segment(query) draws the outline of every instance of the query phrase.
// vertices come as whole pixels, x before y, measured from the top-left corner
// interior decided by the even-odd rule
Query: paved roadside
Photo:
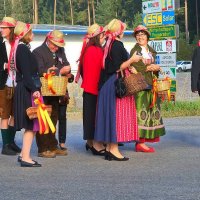
[[[52,159],[48,159],[36,158],[37,150],[34,142],[32,153],[37,160],[43,164],[42,168],[33,169],[29,168],[21,168],[16,161],[16,157],[8,157],[0,154],[0,200],[12,200],[16,199],[25,200],[53,200],[57,199],[62,200],[121,200],[119,199],[128,200],[200,200],[200,126],[200,117],[184,117],[182,118],[165,119],[167,135],[162,138],[160,143],[152,145],[156,148],[156,153],[152,154],[138,153],[134,152],[134,145],[130,143],[121,148],[122,152],[131,159],[126,162],[106,161],[101,157],[93,156],[90,152],[86,152],[84,148],[84,143],[82,139],[82,125],[81,120],[68,120],[68,131],[67,142],[70,154],[66,157],[59,157]],[[21,134],[19,133],[17,137],[17,143],[21,143]],[[2,143],[0,139],[0,147]]]

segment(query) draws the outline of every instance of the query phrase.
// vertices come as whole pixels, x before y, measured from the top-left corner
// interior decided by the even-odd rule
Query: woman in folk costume
[[[21,157],[18,157],[18,161],[19,161],[22,167],[41,167],[41,164],[33,160],[30,155],[30,151],[33,140],[35,135],[35,131],[38,131],[38,126],[36,126],[35,121],[29,119],[26,113],[26,109],[34,105],[33,100],[41,96],[40,91],[40,84],[36,85],[33,80],[33,77],[38,77],[38,69],[37,62],[34,56],[31,52],[28,45],[32,41],[33,37],[32,28],[30,24],[26,24],[22,22],[17,22],[14,32],[16,37],[14,47],[14,56],[16,68],[16,79],[17,85],[15,90],[14,99],[14,108],[15,126],[16,130],[20,130],[24,128],[25,130],[23,137],[23,144],[22,148]]]
[[[103,66],[103,50],[102,45],[105,40],[105,32],[103,27],[96,24],[92,24],[88,29],[87,35],[85,36],[81,53],[79,61],[79,71],[82,77],[82,82],[81,86],[83,89],[83,140],[87,140],[86,145],[86,150],[90,150],[94,155],[104,155],[105,151],[105,148],[101,142],[97,142],[94,140],[95,124],[96,112],[98,92],[98,85],[100,77],[100,73]]]
[[[10,62],[8,62],[10,56],[10,52],[14,41],[14,28],[16,25],[16,20],[11,17],[4,17],[0,24],[1,32],[2,37],[0,43],[0,107],[2,110],[1,114],[0,112],[1,124],[1,129],[2,139],[3,143],[2,154],[7,155],[16,155],[16,154],[21,152],[21,149],[16,145],[14,140],[16,132],[14,128],[13,106],[14,88],[16,84],[15,79],[15,69],[13,64],[13,59],[10,59]]]
[[[158,142],[161,136],[165,135],[165,129],[163,124],[162,117],[160,111],[160,99],[157,97],[156,101],[153,104],[153,95],[152,91],[153,79],[154,76],[158,76],[158,72],[161,68],[159,66],[154,64],[156,54],[155,50],[151,48],[148,44],[148,42],[150,35],[149,31],[142,25],[138,25],[134,30],[134,34],[133,34],[136,39],[137,43],[136,44],[131,51],[130,55],[133,55],[136,51],[142,55],[143,59],[136,63],[132,63],[132,65],[136,70],[144,75],[145,79],[149,86],[146,90],[140,92],[135,96],[137,111],[138,120],[139,138],[140,136],[139,142],[136,143],[136,148],[135,148],[137,152],[145,152],[152,153],[155,151],[153,147],[148,147],[144,142]]]
[[[123,156],[118,148],[118,142],[129,142],[133,141],[138,140],[138,132],[136,112],[135,105],[134,97],[132,96],[125,97],[120,99],[116,97],[114,83],[117,78],[117,74],[120,70],[124,70],[128,73],[133,73],[135,72],[133,68],[129,71],[129,67],[131,63],[138,62],[142,57],[135,54],[132,57],[128,58],[128,54],[121,40],[123,36],[126,25],[117,19],[114,19],[107,25],[106,30],[107,40],[104,51],[104,66],[101,72],[100,85],[99,83],[100,90],[98,100],[97,116],[96,123],[95,140],[103,142],[107,144],[106,148],[105,159],[109,160],[126,161],[130,159]]]

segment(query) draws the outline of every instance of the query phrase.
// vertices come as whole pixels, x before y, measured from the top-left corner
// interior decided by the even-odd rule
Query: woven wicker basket
[[[157,92],[159,92],[166,91],[170,89],[171,84],[170,80],[158,79],[157,82]]]
[[[37,107],[30,107],[26,110],[27,116],[28,114],[29,119],[32,119],[30,120],[37,118]],[[47,111],[50,116],[52,111],[52,106],[50,105],[45,105]]]
[[[54,94],[50,91],[48,87],[48,83],[47,79],[46,79],[43,77],[40,78],[42,85],[41,90],[42,96],[64,96],[66,93],[67,88],[68,78],[63,76],[52,76],[52,87],[56,92],[56,94]]]

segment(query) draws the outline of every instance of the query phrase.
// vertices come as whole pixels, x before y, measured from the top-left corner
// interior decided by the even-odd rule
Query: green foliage
[[[198,38],[196,37],[195,37],[193,42],[191,43],[193,44],[188,44],[186,41],[185,37],[185,33],[181,33],[180,36],[180,38],[176,41],[178,41],[178,45],[177,60],[192,60],[192,58],[193,52],[197,45]]]
[[[133,28],[133,29],[137,27],[138,25],[142,24],[142,14],[138,12],[134,15]]]
[[[117,18],[118,16],[118,4],[115,4],[115,0],[109,0],[111,1],[106,0],[102,0],[97,7],[96,12],[96,20],[99,24],[104,25],[105,25],[114,18]]]
[[[161,104],[161,108],[163,117],[171,117],[188,116],[199,116],[200,114],[200,100],[198,101],[191,101],[193,102],[185,101],[176,101],[175,103],[171,102],[166,102],[166,101]]]

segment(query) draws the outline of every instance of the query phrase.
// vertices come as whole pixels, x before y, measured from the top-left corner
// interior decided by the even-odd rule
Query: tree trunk
[[[94,19],[96,18],[95,13],[94,0],[92,0],[92,5],[93,17],[93,22],[94,24],[96,20]]]
[[[35,0],[32,1],[33,11],[33,24],[35,24]]]
[[[90,0],[86,1],[88,2],[88,25],[90,26],[91,25],[90,12]]]
[[[54,25],[56,25],[56,4],[57,4],[56,0],[54,0]]]
[[[35,24],[38,24],[38,0],[34,0],[35,5],[34,6],[35,10],[34,15],[35,20]]]
[[[197,0],[196,1],[196,19],[197,33],[197,38],[199,38],[199,27],[198,14],[198,4]]]
[[[70,0],[70,6],[71,20],[71,25],[74,25],[74,17],[73,8],[73,4],[72,0]]]
[[[187,0],[185,0],[185,24],[186,38],[186,42],[189,43],[189,37],[188,24],[188,13],[187,9],[188,11]]]

